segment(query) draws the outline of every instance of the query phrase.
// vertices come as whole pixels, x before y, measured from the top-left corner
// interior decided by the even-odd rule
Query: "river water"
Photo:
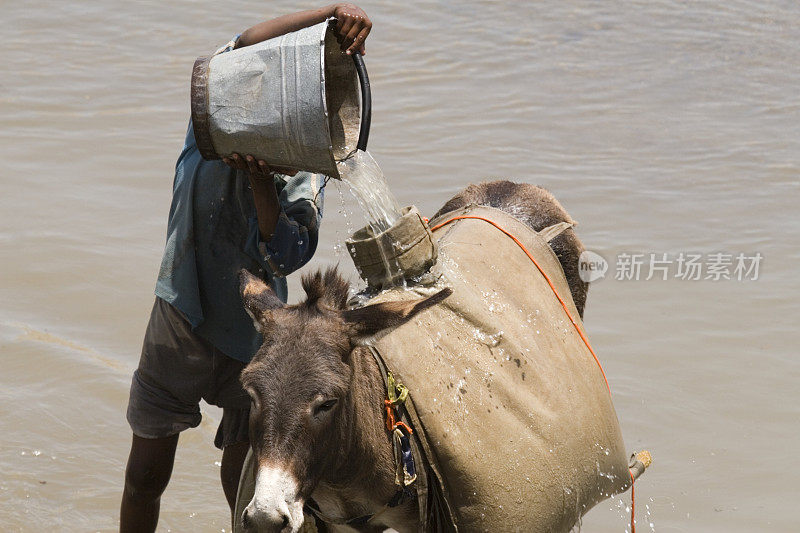
[[[651,449],[655,463],[635,487],[640,530],[672,531],[797,531],[800,464],[800,363],[797,356],[800,166],[800,7],[793,1],[756,1],[506,2],[365,2],[375,27],[366,48],[375,104],[370,145],[401,205],[415,204],[428,216],[464,185],[495,176],[546,185],[580,223],[577,232],[587,247],[609,262],[606,278],[593,284],[587,304],[586,328],[608,376],[628,449]],[[141,1],[47,2],[4,2],[0,26],[4,50],[0,57],[0,150],[3,193],[0,214],[0,344],[0,522],[4,531],[111,531],[117,527],[117,510],[130,434],[124,416],[130,375],[137,362],[163,246],[175,159],[181,148],[189,113],[188,87],[192,63],[258,20],[309,5],[292,2]],[[219,532],[228,528],[213,434],[221,413],[206,407],[203,425],[182,435],[173,479],[163,499],[162,530]],[[341,240],[365,223],[353,199],[329,187],[320,247],[311,268],[337,261],[352,270]],[[583,531],[626,531],[628,495],[600,504],[584,518]],[[300,298],[296,275],[291,280],[291,300]],[[703,272],[686,270],[692,256]]]

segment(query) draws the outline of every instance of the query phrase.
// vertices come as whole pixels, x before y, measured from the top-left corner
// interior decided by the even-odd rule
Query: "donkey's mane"
[[[331,307],[338,309],[345,309],[348,297],[349,289],[349,283],[340,274],[336,266],[326,268],[328,269],[305,274],[302,277],[301,283],[307,297],[303,305],[310,307],[323,303]]]

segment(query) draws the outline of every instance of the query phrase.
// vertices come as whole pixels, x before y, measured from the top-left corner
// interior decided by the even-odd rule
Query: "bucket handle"
[[[358,150],[366,151],[371,122],[371,93],[369,79],[363,58],[359,52],[354,52],[352,56],[359,80],[362,106],[359,136],[357,146]]]

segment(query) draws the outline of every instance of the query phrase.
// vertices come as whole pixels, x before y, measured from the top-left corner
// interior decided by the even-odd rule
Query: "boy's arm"
[[[349,55],[356,51],[365,54],[364,43],[371,29],[372,24],[365,12],[354,4],[334,4],[314,10],[303,11],[283,16],[263,22],[249,28],[242,33],[236,44],[236,48],[248,46],[320,23],[329,18],[333,17],[337,18],[337,31],[342,49]]]
[[[257,160],[250,155],[243,157],[235,153],[229,158],[223,158],[223,162],[236,169],[244,171],[248,176],[253,193],[254,202],[257,214],[259,231],[263,240],[268,241],[273,234],[280,214],[280,206],[273,178],[273,170],[264,160]]]
[[[250,156],[243,157],[234,153],[228,160],[230,165],[247,173],[252,189],[257,218],[250,223],[255,225],[248,240],[249,253],[260,260],[274,275],[285,276],[301,267],[312,257],[318,243],[318,234],[324,196],[321,175],[283,171],[284,177],[276,178],[273,174],[273,169],[265,163]],[[282,182],[279,194],[276,188],[278,181]]]

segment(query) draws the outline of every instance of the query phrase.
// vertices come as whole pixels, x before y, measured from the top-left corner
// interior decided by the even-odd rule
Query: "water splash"
[[[335,189],[338,195],[339,201],[338,213],[340,218],[345,221],[346,231],[346,235],[351,235],[354,231],[351,214],[348,211],[342,189],[342,188],[337,181]],[[334,256],[340,263],[345,256],[345,248],[344,239],[338,228],[335,231],[335,241],[333,246]]]
[[[337,168],[342,179],[348,186],[369,220],[371,226],[377,234],[386,230],[399,220],[401,213],[401,208],[389,188],[383,173],[377,163],[369,152],[358,150],[350,157],[342,161],[337,162]]]

